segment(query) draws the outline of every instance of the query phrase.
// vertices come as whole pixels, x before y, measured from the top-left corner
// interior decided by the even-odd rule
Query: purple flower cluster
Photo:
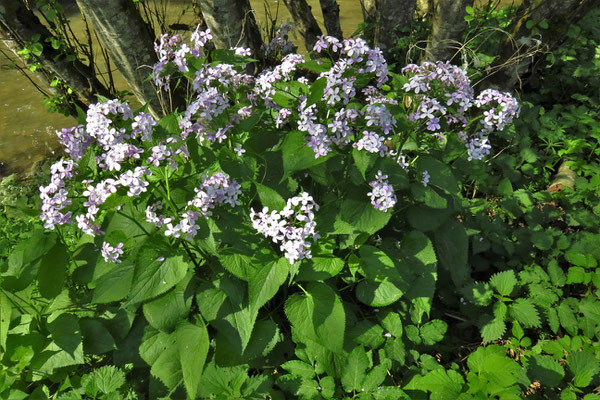
[[[483,110],[483,117],[480,121],[481,128],[470,135],[461,130],[458,135],[460,139],[464,141],[469,155],[469,160],[476,159],[481,159],[491,151],[488,136],[493,130],[502,130],[519,114],[519,106],[517,100],[509,94],[490,89],[485,90],[475,98],[474,93],[470,80],[463,69],[452,65],[447,62],[426,62],[421,65],[412,64],[403,68],[402,72],[410,78],[403,87],[406,92],[414,94],[417,101],[416,110],[408,116],[411,121],[423,121],[426,129],[443,142],[445,138],[442,132],[446,126],[456,126],[460,129],[467,127],[471,120],[467,114],[472,108],[476,107]]]
[[[193,88],[198,92],[208,89],[212,85],[216,83],[225,87],[232,86],[234,89],[244,84],[250,85],[253,81],[252,76],[247,74],[236,71],[232,65],[228,64],[219,64],[215,66],[209,65],[196,72],[195,78],[192,84]]]
[[[501,131],[519,115],[520,108],[516,99],[508,93],[503,93],[493,89],[486,89],[478,95],[475,104],[482,109],[486,109],[483,114],[484,116],[483,123],[483,131],[487,133],[496,130]]]
[[[119,242],[116,247],[111,246],[108,242],[104,241],[102,245],[101,254],[105,261],[115,263],[121,263],[119,256],[123,254],[122,246],[123,248],[123,243]]]
[[[308,239],[316,240],[320,237],[316,230],[316,223],[314,220],[314,212],[318,211],[319,207],[308,193],[302,192],[298,196],[288,199],[285,207],[282,211],[270,210],[265,206],[261,212],[256,212],[252,209],[250,215],[253,227],[260,233],[269,238],[275,243],[280,243],[280,249],[291,264],[299,260],[306,258],[311,258],[310,243]]]
[[[132,124],[132,132],[133,130],[132,138],[137,138],[138,135],[141,134],[141,141],[152,141],[153,133],[153,127],[157,125],[157,123],[153,117],[148,113],[141,113],[134,117],[134,121]]]
[[[466,125],[468,120],[464,115],[472,105],[474,94],[470,80],[464,70],[447,62],[425,62],[420,65],[410,64],[403,68],[402,72],[409,77],[409,81],[402,87],[406,92],[415,94],[419,103],[415,112],[409,115],[409,119],[414,121],[423,120],[429,131],[436,132],[442,128],[441,124],[443,120],[448,125],[457,123]]]
[[[105,171],[121,171],[121,163],[128,159],[139,159],[144,150],[130,143],[120,142],[122,143],[116,143],[104,153],[98,156],[97,159],[98,165]]]
[[[119,184],[124,187],[128,188],[127,196],[132,197],[139,197],[140,194],[147,191],[147,187],[150,186],[148,182],[141,179],[145,176],[149,176],[152,175],[150,171],[147,167],[143,166],[138,166],[133,170],[129,170],[122,174],[119,179]]]
[[[275,56],[278,54],[285,55],[293,51],[294,47],[293,43],[287,39],[287,35],[294,30],[294,26],[289,23],[282,23],[275,33],[273,39],[267,44],[263,44],[262,48],[266,56]]]
[[[299,112],[298,129],[307,133],[308,133],[307,142],[308,146],[312,148],[315,153],[315,158],[327,155],[331,150],[331,144],[332,142],[330,138],[327,134],[327,128],[322,124],[315,122],[317,119],[316,113],[317,111],[315,103],[307,107],[306,106],[306,99],[298,107]]]
[[[283,81],[288,81],[292,79],[292,74],[296,69],[298,64],[304,62],[304,56],[297,54],[288,54],[281,60],[280,64],[272,69],[267,69],[260,73],[256,79],[253,91],[254,94],[265,101],[265,105],[270,108],[279,109],[279,107],[272,101],[271,96],[276,93],[272,85],[276,82]]]
[[[459,136],[465,143],[467,148],[468,156],[469,154],[468,160],[480,160],[490,153],[491,147],[487,134],[480,130],[470,137],[463,133],[459,134]]]
[[[388,149],[384,142],[384,141],[388,139],[384,136],[382,136],[373,131],[363,131],[361,139],[352,145],[359,150],[365,150],[371,153],[378,153],[381,157],[385,156]]]
[[[218,138],[220,142],[226,137],[223,131],[219,132],[212,132],[209,123],[216,117],[225,111],[230,105],[229,100],[214,87],[209,87],[199,92],[195,100],[188,106],[182,119],[178,125],[182,130],[181,136],[184,140],[190,133],[194,133],[201,143],[206,140],[213,142]]]
[[[182,36],[178,34],[170,36],[167,33],[162,35],[159,42],[155,44],[155,51],[158,57],[158,62],[153,66],[153,70],[151,76],[156,86],[165,90],[168,90],[169,75],[161,76],[166,67],[169,62],[173,62],[181,72],[185,72],[189,71],[186,55],[191,55],[196,58],[204,56],[203,49],[208,40],[213,39],[209,30],[201,31],[198,26],[191,36],[191,48],[183,40]]]
[[[389,209],[394,207],[397,201],[397,198],[392,187],[387,180],[388,176],[383,174],[381,171],[378,171],[375,181],[370,182],[369,184],[372,189],[368,194],[371,200],[371,204],[377,209],[385,212]]]
[[[88,109],[86,117],[86,130],[89,135],[95,139],[98,144],[106,151],[111,149],[115,145],[121,143],[129,137],[125,128],[116,129],[113,125],[113,121],[108,115],[119,116],[124,120],[128,120],[133,119],[133,114],[131,109],[127,103],[114,99],[103,103],[91,104]]]
[[[49,186],[39,186],[40,196],[42,201],[40,217],[46,229],[54,229],[56,225],[72,224],[72,212],[63,213],[60,211],[73,203],[68,198],[68,191],[66,188],[66,182],[72,178],[74,174],[74,168],[78,165],[72,160],[59,160],[51,166],[51,176]]]
[[[159,228],[166,226],[164,235],[179,238],[183,234],[187,235],[188,240],[192,239],[197,233],[199,226],[196,222],[199,217],[209,218],[212,214],[212,210],[217,205],[225,203],[233,207],[240,205],[238,197],[241,193],[240,186],[236,181],[230,179],[229,175],[223,172],[219,172],[209,177],[205,177],[200,187],[194,189],[195,193],[195,197],[187,203],[185,210],[180,214],[178,223],[172,218],[165,218],[157,214],[157,210],[163,209],[161,205],[157,203],[146,207],[146,221],[154,224]]]
[[[82,159],[90,145],[92,144],[93,140],[83,127],[83,125],[79,125],[71,128],[64,128],[56,132],[59,142],[74,161],[78,162]]]

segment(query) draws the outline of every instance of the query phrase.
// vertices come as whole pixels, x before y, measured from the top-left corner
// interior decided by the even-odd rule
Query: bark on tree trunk
[[[95,103],[97,100],[94,94],[100,94],[106,96],[110,96],[109,92],[102,83],[98,81],[90,68],[79,61],[68,61],[65,56],[44,40],[53,36],[41,22],[35,14],[23,6],[19,0],[3,0],[0,9],[0,33],[6,38],[5,43],[26,65],[28,63],[17,53],[30,43],[36,42],[33,37],[39,35],[39,43],[43,46],[41,54],[33,58],[42,66],[36,74],[48,86],[55,77],[64,82],[75,93],[77,105],[85,109],[91,103]]]
[[[570,25],[585,16],[588,11],[600,5],[600,0],[537,0],[524,2],[519,11],[520,17],[515,20],[509,29],[510,37],[506,39],[501,48],[500,55],[491,66],[492,74],[483,82],[482,86],[495,88],[507,91],[512,89],[521,81],[521,77],[529,70],[535,58],[536,54],[545,48],[553,48],[564,40],[564,35]],[[547,21],[549,29],[538,29],[540,36],[535,36],[527,26],[529,19],[536,22]]]
[[[402,31],[411,26],[417,0],[361,0],[362,9],[364,21],[372,27],[367,34],[372,34],[373,40],[373,47],[379,47],[387,59],[393,51],[394,44],[402,35]]]
[[[375,24],[376,20],[376,1],[374,0],[360,0],[363,16],[364,22],[368,24]]]
[[[195,0],[196,4],[199,4],[205,22],[210,29],[212,34],[214,43],[217,48],[223,48],[228,49],[235,46],[250,48],[254,55],[260,55],[262,43],[260,32],[250,5],[249,0]]]
[[[312,50],[322,32],[312,12],[311,8],[305,0],[283,0],[293,18],[295,23],[299,25],[299,31],[304,40],[307,50]]]
[[[434,3],[431,33],[429,38],[425,56],[425,60],[430,61],[442,61],[451,60],[460,48],[462,35],[466,27],[466,23],[464,19],[467,6],[473,6],[473,0],[435,0]]]
[[[324,22],[325,27],[328,35],[335,37],[341,40],[343,39],[343,34],[341,29],[340,20],[340,11],[339,6],[336,0],[320,0],[321,9],[323,14]]]
[[[374,41],[376,46],[382,50],[385,56],[389,56],[393,49],[395,41],[402,36],[402,30],[411,27],[413,17],[415,10],[416,0],[376,0],[376,20]]]
[[[107,50],[114,63],[127,81],[132,91],[141,102],[148,104],[152,113],[158,116],[161,109],[156,90],[147,78],[150,74],[152,65],[158,61],[154,49],[154,40],[132,1],[128,0],[76,0],[82,12],[91,23],[103,45]]]

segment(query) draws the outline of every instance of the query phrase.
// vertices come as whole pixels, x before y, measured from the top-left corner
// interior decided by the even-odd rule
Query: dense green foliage
[[[547,56],[555,63],[534,75],[522,91],[520,118],[490,137],[492,154],[480,160],[469,160],[463,143],[449,126],[445,143],[433,138],[423,126],[408,118],[419,99],[401,90],[408,78],[399,72],[383,87],[386,97],[400,104],[387,106],[399,124],[389,146],[402,151],[411,165],[404,169],[392,159],[347,146],[317,159],[295,124],[276,126],[273,108],[256,106],[251,116],[236,123],[223,143],[199,143],[193,134],[172,149],[186,144],[191,156],[173,156],[179,167],[149,165],[148,190],[132,198],[122,186],[103,203],[97,219],[105,236],[83,235],[74,223],[46,230],[35,216],[41,203],[23,203],[32,193],[5,180],[2,184],[0,255],[0,397],[11,399],[140,399],[144,398],[297,399],[600,399],[594,391],[600,384],[600,124],[598,11],[570,29],[567,42]],[[290,263],[276,244],[255,231],[249,209],[283,210],[286,200],[306,190],[321,207],[314,214],[320,239],[310,240],[312,257]],[[193,238],[164,236],[164,230],[146,221],[146,207],[161,201],[164,214],[177,219],[206,178],[223,171],[241,185],[238,206],[219,204],[208,218],[198,218],[199,231]],[[319,119],[330,120],[341,105],[328,106],[322,99],[326,81],[313,78],[332,63],[326,59],[322,65],[310,60],[298,67],[309,81],[289,80],[274,86],[273,102],[293,110],[292,121],[297,120],[299,97],[316,106]],[[75,211],[84,209],[86,179],[98,182],[117,173],[99,168],[94,157],[103,150],[93,145],[78,165],[78,174],[69,184]],[[378,170],[387,175],[399,201],[385,212],[372,207],[367,194]],[[190,69],[180,79],[190,79],[207,64],[230,63],[241,71],[248,58],[217,50],[200,61],[189,59]],[[161,118],[144,150],[180,132],[181,111]],[[237,102],[209,123],[221,128],[248,103],[243,89],[226,93]],[[547,191],[562,164],[576,174],[574,190]],[[104,242],[125,244],[120,264],[104,260],[99,251]],[[358,87],[368,86],[376,77],[354,70]],[[116,118],[114,126],[131,131],[131,122]],[[358,97],[347,108],[364,109],[365,99]],[[494,17],[468,15],[471,23]],[[244,155],[234,152],[234,144],[243,144]],[[127,160],[123,168],[135,165],[136,160]],[[476,125],[481,115],[470,116]]]

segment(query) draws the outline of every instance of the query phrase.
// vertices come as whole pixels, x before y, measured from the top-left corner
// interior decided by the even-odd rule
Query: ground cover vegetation
[[[198,29],[189,37],[164,35],[157,44],[157,60],[151,77],[165,103],[175,86],[187,88],[186,106],[156,120],[146,107],[134,111],[124,100],[103,98],[79,114],[79,125],[57,132],[67,155],[48,166],[46,175],[20,187],[3,180],[0,259],[0,394],[9,399],[140,399],[144,398],[287,399],[597,399],[600,382],[600,268],[600,211],[599,30],[597,9],[569,29],[565,43],[544,53],[547,62],[525,79],[519,94],[472,86],[491,72],[503,38],[495,28],[510,20],[514,8],[467,11],[463,42],[468,43],[464,68],[441,62],[388,64],[379,50],[370,48],[363,39],[320,38],[309,55],[285,54],[275,66],[250,75],[248,65],[254,61],[248,48],[210,49],[210,32]],[[398,48],[414,51],[417,40],[403,40]],[[543,22],[527,29],[546,29]]]

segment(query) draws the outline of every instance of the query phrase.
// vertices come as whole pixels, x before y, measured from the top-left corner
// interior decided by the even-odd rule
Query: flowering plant
[[[511,95],[487,89],[477,97],[464,70],[444,62],[405,66],[399,75],[391,72],[379,49],[370,49],[363,40],[322,37],[310,56],[289,53],[274,67],[251,77],[245,68],[252,60],[247,49],[205,51],[211,33],[195,30],[188,45],[180,36],[163,36],[156,48],[160,60],[151,76],[159,91],[168,91],[172,80],[180,79],[191,94],[187,106],[156,120],[142,109],[134,112],[127,103],[107,99],[91,106],[80,126],[60,131],[59,138],[69,156],[53,164],[50,183],[40,188],[44,227],[59,230],[69,243],[73,263],[88,263],[95,272],[84,283],[91,292],[91,301],[100,306],[119,302],[134,314],[141,309],[147,325],[140,349],[141,358],[151,366],[151,373],[171,392],[183,386],[191,398],[209,389],[199,383],[217,369],[266,357],[277,344],[294,347],[298,363],[307,363],[332,379],[340,379],[345,391],[361,392],[363,383],[349,380],[350,372],[336,362],[336,357],[363,357],[350,333],[364,309],[385,308],[393,321],[400,313],[417,325],[427,321],[445,331],[445,322],[429,318],[439,263],[459,286],[468,280],[467,233],[457,218],[462,186],[449,164],[455,160],[482,160],[491,151],[494,131],[504,129],[519,113],[518,103]],[[252,394],[296,390],[290,375],[278,375],[278,389],[243,380]],[[385,376],[378,373],[368,392],[401,393],[399,388],[384,384]],[[394,356],[368,352],[373,364],[390,365]],[[389,322],[380,340],[393,340],[399,327]],[[324,378],[319,390],[329,399],[335,392]],[[166,352],[157,355],[151,343],[161,343]],[[282,367],[295,374],[293,361]],[[193,294],[194,306],[185,297]]]

